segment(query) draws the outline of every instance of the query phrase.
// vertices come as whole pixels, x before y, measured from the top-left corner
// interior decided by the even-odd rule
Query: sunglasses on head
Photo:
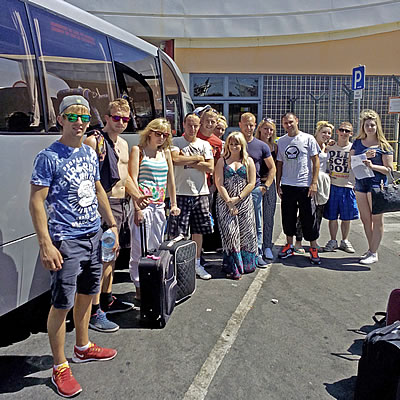
[[[267,122],[270,123],[275,124],[275,120],[274,120],[271,118],[265,118],[264,117],[263,122]]]
[[[123,123],[128,123],[130,121],[130,117],[124,117],[116,115],[109,115],[112,119],[115,122],[119,122],[122,118]]]
[[[65,114],[65,116],[68,120],[70,122],[75,122],[80,118],[83,123],[87,123],[90,122],[91,116],[86,114],[79,115],[81,114],[67,113],[69,114]]]
[[[338,132],[347,133],[351,133],[352,131],[350,129],[342,128],[337,129],[340,131]]]
[[[169,134],[168,132],[152,131],[155,135],[157,137],[161,137],[166,138],[170,135]]]

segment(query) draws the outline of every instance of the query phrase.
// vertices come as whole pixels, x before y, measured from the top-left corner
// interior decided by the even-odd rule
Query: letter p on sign
[[[364,89],[365,85],[365,65],[353,68],[352,75],[352,90],[357,90]]]

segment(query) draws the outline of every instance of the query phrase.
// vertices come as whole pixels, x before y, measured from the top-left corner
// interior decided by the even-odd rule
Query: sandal
[[[240,280],[242,277],[242,275],[235,275],[231,273],[229,274],[227,274],[226,277],[228,279],[236,280]]]
[[[294,252],[297,254],[305,254],[305,252],[304,248],[300,247],[302,248],[294,248]]]

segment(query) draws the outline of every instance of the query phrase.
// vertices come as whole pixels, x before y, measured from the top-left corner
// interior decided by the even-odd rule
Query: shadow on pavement
[[[325,388],[328,393],[334,398],[338,400],[348,400],[353,399],[356,380],[356,376],[351,376],[353,377],[343,379],[339,381],[332,383],[324,383]]]
[[[362,346],[365,338],[367,334],[378,328],[382,327],[382,324],[375,324],[373,325],[365,325],[358,329],[347,329],[350,331],[360,335],[360,338],[354,340],[346,352],[342,353],[331,353],[331,354],[344,360],[354,362],[358,362],[361,356],[362,352]],[[338,400],[347,400],[353,398],[357,376],[353,376],[333,383],[324,383],[326,391],[333,397]]]
[[[0,374],[1,378],[0,383],[0,394],[13,393],[17,392],[25,388],[38,385],[44,385],[50,387],[54,390],[50,378],[50,371],[49,373],[49,377],[45,378],[32,377],[28,376],[34,373],[51,369],[53,362],[53,358],[49,354],[44,356],[0,356]]]
[[[321,259],[321,265],[317,265],[311,264],[309,257],[307,251],[305,255],[295,255],[285,259],[281,259],[277,258],[274,263],[280,264],[279,263],[285,266],[301,268],[320,268],[337,271],[366,272],[371,270],[370,267],[359,264],[358,265],[359,257],[339,257],[335,258],[329,257],[324,257],[324,253],[320,253],[319,255]]]

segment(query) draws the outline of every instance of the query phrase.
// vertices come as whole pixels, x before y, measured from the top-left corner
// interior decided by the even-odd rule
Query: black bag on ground
[[[191,240],[184,240],[183,236],[179,235],[177,238],[163,242],[160,247],[160,250],[167,250],[171,253],[175,267],[177,283],[177,293],[176,302],[179,303],[190,297],[194,292],[196,288],[196,275],[195,271],[197,247],[196,243]]]
[[[155,328],[163,328],[173,312],[176,300],[176,293],[177,285],[173,258],[169,251],[164,250],[158,251],[154,254],[148,254],[147,247],[146,230],[143,222],[140,226],[142,252],[142,256],[139,261],[139,277],[141,293],[141,298],[140,315],[141,321],[144,325]]]
[[[359,361],[358,370],[358,374],[356,383],[354,400],[400,400],[400,321],[397,321],[391,325],[377,329],[369,333],[364,341],[362,349],[362,355]]]

